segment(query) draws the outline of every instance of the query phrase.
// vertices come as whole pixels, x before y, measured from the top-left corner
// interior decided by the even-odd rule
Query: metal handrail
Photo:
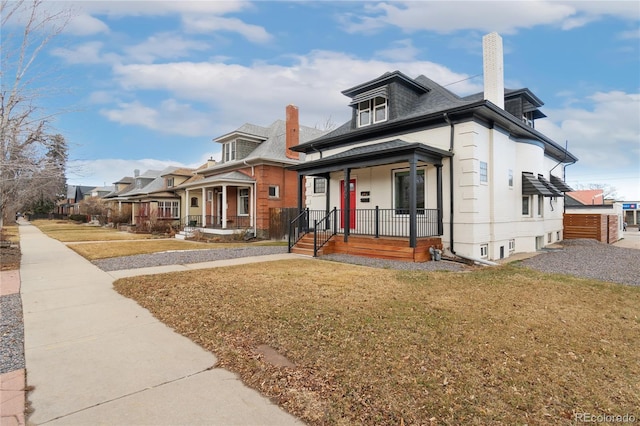
[[[333,236],[337,234],[337,208],[335,208],[319,220],[314,220],[314,252],[313,256],[317,257],[318,250],[326,244]],[[332,220],[329,218],[333,216]]]
[[[300,214],[290,221],[289,225],[288,242],[288,251],[290,254],[292,248],[308,231],[309,208],[303,210]]]

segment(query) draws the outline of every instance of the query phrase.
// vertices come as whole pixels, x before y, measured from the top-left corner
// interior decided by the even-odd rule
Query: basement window
[[[480,258],[486,259],[487,257],[488,259],[488,244],[482,244],[480,247]]]

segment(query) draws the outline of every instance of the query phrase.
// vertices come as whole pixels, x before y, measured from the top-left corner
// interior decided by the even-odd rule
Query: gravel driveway
[[[522,261],[522,265],[544,272],[568,274],[580,277],[631,285],[640,286],[640,250],[615,246],[588,239],[563,240],[561,249],[543,252],[531,258]]]

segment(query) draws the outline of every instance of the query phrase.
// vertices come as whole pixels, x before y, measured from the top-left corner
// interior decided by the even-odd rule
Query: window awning
[[[549,197],[553,197],[554,195],[549,189],[530,172],[522,172],[522,195],[540,195]]]
[[[572,192],[573,190],[572,188],[567,185],[564,181],[557,177],[553,175],[550,176],[551,184],[562,192]]]
[[[349,104],[350,106],[357,105],[358,103],[379,97],[388,98],[387,86],[382,86],[377,88],[364,92],[354,96],[351,103]]]
[[[538,179],[553,195],[551,196],[558,197],[558,196],[562,197],[563,195],[562,191],[561,191],[552,184],[541,175],[538,175]]]

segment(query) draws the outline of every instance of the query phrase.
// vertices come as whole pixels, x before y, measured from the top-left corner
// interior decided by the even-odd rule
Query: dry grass
[[[20,242],[19,229],[17,225],[5,226],[0,230],[0,240],[12,242],[13,247],[0,248],[0,270],[14,270],[20,268],[21,256],[20,248],[16,245]]]
[[[640,418],[640,288],[567,277],[547,275],[509,265],[467,273],[400,272],[311,260],[287,261],[122,279],[113,284],[120,293],[132,298],[174,329],[218,355],[221,366],[239,372],[244,381],[310,424],[380,425],[421,424],[571,424],[574,413],[609,414],[632,414]],[[272,346],[294,363],[296,368],[273,367],[254,349],[263,343]]]
[[[164,239],[160,240],[136,241],[121,241],[93,243],[69,244],[70,248],[89,260],[95,260],[115,257],[154,253],[172,250],[188,250],[211,249],[241,247],[245,247],[249,244],[258,245],[281,245],[281,243],[266,242],[244,243],[204,243],[188,241],[176,239]]]
[[[30,223],[36,226],[44,233],[50,237],[62,242],[100,241],[105,241],[143,239],[158,238],[149,234],[136,234],[119,231],[115,229],[86,224],[82,224],[66,221],[44,220],[36,220]]]

